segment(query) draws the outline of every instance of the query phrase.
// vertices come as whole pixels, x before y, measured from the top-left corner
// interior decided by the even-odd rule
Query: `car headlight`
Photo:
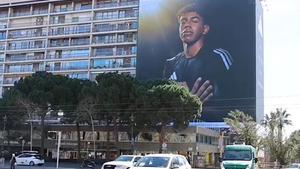
[[[251,165],[249,165],[245,168],[247,169],[251,169]]]

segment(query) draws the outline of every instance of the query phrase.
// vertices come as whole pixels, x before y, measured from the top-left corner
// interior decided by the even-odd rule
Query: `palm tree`
[[[289,120],[290,113],[289,115],[285,110],[277,108],[275,112],[271,112],[270,115],[266,115],[264,121],[263,119],[262,125],[265,126],[269,134],[268,135],[266,139],[266,147],[269,149],[270,153],[270,160],[273,161],[278,160],[281,164],[285,164],[287,161],[286,156],[288,151],[289,145],[288,147],[283,139],[282,134],[283,130],[286,125],[291,125],[291,120]]]

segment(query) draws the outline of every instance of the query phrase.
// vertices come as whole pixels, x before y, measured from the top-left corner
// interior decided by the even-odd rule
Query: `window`
[[[72,17],[72,22],[79,22],[79,17],[78,16],[76,17]]]

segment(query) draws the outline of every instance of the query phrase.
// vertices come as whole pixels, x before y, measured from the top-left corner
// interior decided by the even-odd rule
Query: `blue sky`
[[[293,125],[286,128],[286,134],[288,134],[295,130],[300,130],[300,75],[297,74],[300,73],[300,56],[297,51],[300,47],[300,0],[267,0],[264,4],[264,49],[265,92],[265,114],[278,108],[285,108],[290,115],[291,113],[291,118]]]

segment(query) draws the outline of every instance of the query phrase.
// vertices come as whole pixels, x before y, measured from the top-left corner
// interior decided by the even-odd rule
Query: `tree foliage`
[[[282,134],[284,127],[291,124],[291,120],[289,120],[289,116],[291,116],[285,111],[287,110],[280,109],[276,109],[276,111],[275,112],[271,112],[270,115],[266,115],[262,123],[266,130],[268,134],[265,139],[265,147],[269,150],[270,158],[271,161],[275,161],[277,160],[281,165],[285,165],[289,161],[287,156],[289,151],[290,147],[287,141],[283,139]]]
[[[152,128],[157,130],[160,134],[160,152],[162,149],[161,144],[166,141],[164,139],[165,135],[165,129],[167,125],[172,125],[178,129],[182,129],[186,128],[191,120],[194,120],[200,116],[201,110],[201,103],[198,97],[191,95],[189,91],[184,87],[180,86],[176,84],[164,84],[160,85],[154,86],[148,90],[144,97],[143,101],[142,111],[143,109],[143,116],[146,121],[144,119],[144,126],[148,128]]]
[[[224,121],[230,126],[231,130],[236,137],[236,139],[235,141],[239,142],[243,142],[248,145],[251,145],[257,148],[259,147],[261,138],[258,135],[258,128],[257,124],[253,119],[252,117],[239,110],[234,110],[236,111],[232,111],[228,114],[229,118],[224,118]]]

